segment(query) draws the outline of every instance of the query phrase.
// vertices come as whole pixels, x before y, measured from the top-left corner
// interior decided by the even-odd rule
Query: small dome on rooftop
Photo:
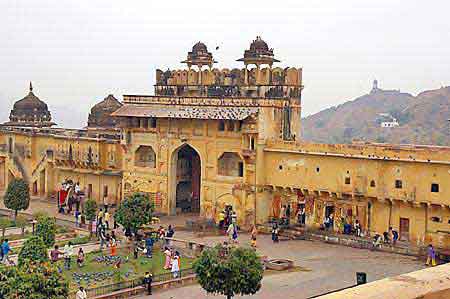
[[[257,51],[255,52],[263,51],[261,52],[269,51],[269,48],[267,43],[259,36],[257,36],[257,38],[251,43],[250,48],[251,51]]]
[[[193,53],[202,52],[207,52],[208,50],[207,51],[207,46],[203,43],[199,41],[200,42],[198,42],[193,46],[192,51]]]

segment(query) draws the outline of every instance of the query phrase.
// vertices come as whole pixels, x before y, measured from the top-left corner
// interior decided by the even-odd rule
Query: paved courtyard
[[[258,235],[258,250],[260,254],[269,256],[271,258],[285,258],[293,260],[295,264],[307,270],[303,271],[265,276],[263,280],[262,288],[256,295],[243,297],[238,296],[234,298],[279,298],[286,299],[291,298],[302,299],[355,284],[356,272],[367,272],[368,282],[417,270],[424,268],[423,261],[418,261],[415,257],[411,257],[381,252],[375,252],[319,242],[305,241],[284,241],[274,245],[268,235]],[[186,299],[217,298],[221,297],[206,294],[197,284],[185,287],[156,292],[152,297],[143,296],[139,298],[158,298],[162,299],[181,298]],[[45,201],[32,201],[29,208],[26,212],[41,210],[65,220],[74,220],[71,216],[58,214],[55,205]],[[212,245],[225,240],[225,236],[199,237],[191,232],[177,230],[174,238],[189,239]],[[177,227],[184,223],[187,217],[163,217],[161,222],[165,226],[172,223]],[[241,234],[239,238],[241,245],[248,246],[249,242],[249,235]],[[0,200],[0,208],[3,208],[3,204]]]
[[[355,284],[356,278],[356,272],[367,272],[368,282],[421,269],[424,267],[422,262],[413,257],[399,255],[352,248],[310,241],[286,241],[273,245],[269,235],[260,235],[258,239],[259,252],[272,258],[286,258],[294,260],[297,265],[307,269],[307,271],[293,272],[266,276],[263,281],[262,288],[255,296],[238,296],[234,298],[292,298],[301,299]],[[139,298],[155,298],[162,299],[181,298],[185,299],[216,298],[219,296],[207,295],[198,284],[190,286],[158,292],[151,297],[143,296]],[[176,232],[175,238],[192,238],[209,244],[226,239],[223,237],[214,237],[196,238],[191,232]],[[241,243],[247,244],[249,239],[247,235],[240,235]]]

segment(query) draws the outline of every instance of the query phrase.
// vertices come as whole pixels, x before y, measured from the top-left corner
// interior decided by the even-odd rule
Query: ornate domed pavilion
[[[30,81],[30,89],[28,95],[14,104],[13,108],[10,113],[9,122],[4,123],[3,125],[8,126],[35,127],[50,127],[56,124],[51,121],[51,115],[49,110],[47,104],[39,99],[33,92],[33,87]]]
[[[250,45],[250,49],[244,51],[244,57],[237,60],[237,61],[241,61],[245,63],[245,65],[254,64],[258,66],[262,64],[267,64],[271,67],[274,62],[281,62],[274,58],[273,48],[269,48],[267,43],[258,35],[254,41]]]
[[[93,106],[89,115],[88,120],[88,127],[93,128],[111,128],[116,126],[116,121],[110,114],[115,111],[122,106],[119,100],[115,98],[111,93],[102,101]]]
[[[192,51],[188,52],[188,55],[186,60],[182,61],[182,63],[186,63],[190,69],[191,65],[195,65],[199,67],[200,68],[205,65],[209,66],[211,68],[214,63],[217,63],[217,61],[214,61],[213,56],[211,52],[208,52],[208,50],[205,44],[199,41],[193,46]]]

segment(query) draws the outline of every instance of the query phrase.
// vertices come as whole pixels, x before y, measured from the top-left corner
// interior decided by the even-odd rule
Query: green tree
[[[224,247],[218,244],[216,247],[204,250],[199,258],[194,262],[193,267],[197,275],[197,279],[200,284],[208,293],[221,294],[231,298],[237,294],[244,295],[251,295],[256,293],[261,287],[261,282],[263,275],[263,268],[260,260],[255,251],[251,249],[245,248]]]
[[[41,299],[63,299],[68,298],[68,294],[69,290],[67,281],[59,274],[56,268],[46,263],[29,262],[24,267],[4,267],[0,266],[0,298],[10,299],[14,298]]]
[[[151,221],[152,217],[153,206],[148,196],[144,194],[140,193],[136,193],[131,196],[125,199],[120,205],[115,214],[115,218],[116,222],[124,226],[125,228],[130,229],[135,232],[143,225],[147,224]]]
[[[22,179],[13,179],[9,184],[7,188],[6,192],[4,196],[4,203],[7,208],[15,211],[15,220],[19,210],[26,210],[29,206],[30,197],[28,184]]]
[[[36,230],[35,233],[36,235],[41,237],[47,247],[49,247],[53,246],[55,242],[56,228],[56,223],[54,218],[44,215],[42,215],[37,218]]]
[[[0,228],[2,232],[2,238],[6,237],[5,236],[6,228],[10,227],[11,225],[11,221],[6,217],[0,217]]]
[[[88,199],[84,204],[84,208],[83,212],[85,217],[88,222],[89,220],[89,225],[88,225],[90,236],[92,233],[92,222],[95,220],[97,212],[97,204],[95,200],[93,199]]]
[[[25,216],[19,215],[18,215],[15,222],[16,223],[16,227],[21,228],[21,233],[23,237],[25,233],[25,228],[29,225],[29,221],[28,220]]]
[[[18,263],[19,267],[24,266],[31,262],[42,263],[48,261],[48,257],[47,248],[44,242],[41,237],[37,236],[32,236],[26,240],[18,255]]]

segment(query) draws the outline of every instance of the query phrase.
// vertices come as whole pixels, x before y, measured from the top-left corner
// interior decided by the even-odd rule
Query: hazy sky
[[[396,0],[334,0],[258,1],[246,0],[210,1],[94,0],[0,0],[0,122],[6,121],[13,103],[27,94],[29,80],[33,81],[36,94],[49,105],[54,119],[58,124],[71,127],[84,127],[91,106],[111,93],[120,99],[123,94],[149,94],[153,92],[155,68],[178,68],[194,43],[200,40],[206,43],[210,50],[220,47],[219,51],[213,51],[218,67],[240,67],[236,61],[257,35],[261,35],[282,62],[280,66],[302,66],[305,89],[303,96],[303,115],[314,113],[324,108],[336,105],[368,92],[372,80],[377,78],[382,88],[398,89],[415,94],[420,91],[450,85],[450,1]]]

